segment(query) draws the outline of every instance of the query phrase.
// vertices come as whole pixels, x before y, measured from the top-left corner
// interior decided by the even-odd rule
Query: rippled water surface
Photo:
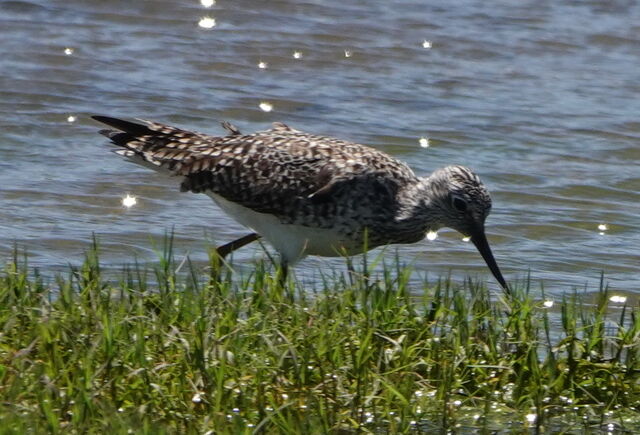
[[[602,270],[613,289],[628,294],[638,293],[640,255],[640,7],[637,2],[615,1],[535,2],[431,1],[267,1],[218,0],[210,9],[195,1],[84,2],[80,0],[0,1],[0,248],[7,259],[14,243],[29,250],[32,264],[50,270],[79,262],[94,232],[102,240],[105,262],[116,266],[137,257],[153,259],[152,242],[175,226],[177,252],[202,260],[211,241],[228,241],[245,233],[205,196],[179,193],[178,181],[122,161],[96,132],[99,126],[88,118],[91,114],[147,118],[211,133],[222,133],[219,120],[230,120],[246,132],[266,128],[272,121],[283,121],[299,129],[350,139],[380,148],[406,161],[421,175],[451,163],[474,167],[492,191],[494,206],[487,225],[495,254],[508,279],[524,278],[529,270],[534,279],[543,279],[548,290],[557,293],[587,284],[595,288]],[[459,281],[468,275],[490,277],[479,254],[454,231],[441,231],[437,239],[399,248],[400,256],[433,278],[450,272]],[[339,266],[341,261],[311,258],[302,262],[296,273],[310,275],[320,266]],[[242,263],[262,254],[259,247],[240,250],[235,259]],[[121,205],[126,193],[137,197],[137,204],[128,209]],[[421,147],[420,138],[427,138],[429,147]]]

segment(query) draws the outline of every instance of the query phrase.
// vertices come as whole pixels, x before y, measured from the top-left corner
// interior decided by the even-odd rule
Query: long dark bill
[[[487,265],[496,279],[503,288],[506,293],[510,294],[510,290],[506,282],[503,277],[494,257],[483,229],[482,229],[472,233],[471,240],[481,254]]]

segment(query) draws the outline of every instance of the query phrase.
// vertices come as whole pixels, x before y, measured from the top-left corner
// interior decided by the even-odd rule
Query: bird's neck
[[[435,231],[443,226],[441,217],[443,213],[440,206],[440,202],[437,199],[438,186],[437,181],[430,177],[422,177],[418,182],[411,185],[399,192],[399,202],[401,205],[396,215],[395,223],[396,227],[405,228],[407,232],[417,233],[421,233],[423,238],[428,231]]]

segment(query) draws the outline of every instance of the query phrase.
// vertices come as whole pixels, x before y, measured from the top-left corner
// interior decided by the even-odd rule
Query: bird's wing
[[[218,137],[183,130],[157,123],[147,122],[143,125],[106,117],[93,118],[119,130],[101,131],[121,148],[118,153],[141,160],[184,177],[181,187],[183,191],[216,193],[228,200],[263,213],[280,214],[283,204],[291,204],[297,201],[327,201],[338,192],[348,188],[350,183],[367,178],[377,188],[392,194],[403,180],[416,177],[406,165],[380,151],[361,145],[328,137],[312,135],[295,130],[282,123],[275,123],[272,129],[243,136],[232,124],[225,125],[230,135]]]

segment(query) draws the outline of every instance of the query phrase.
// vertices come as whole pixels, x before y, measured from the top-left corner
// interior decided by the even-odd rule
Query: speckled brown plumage
[[[490,197],[477,176],[466,167],[452,166],[437,171],[429,177],[420,178],[404,163],[376,149],[344,140],[301,132],[281,123],[274,123],[272,129],[243,135],[238,128],[226,122],[222,124],[228,135],[214,136],[184,130],[153,122],[135,123],[107,117],[93,117],[117,130],[100,131],[120,147],[116,152],[137,162],[181,177],[181,190],[209,194],[223,209],[267,239],[283,254],[285,261],[294,262],[305,255],[332,255],[361,252],[366,233],[368,248],[390,243],[411,243],[423,239],[427,231],[449,226],[480,240],[484,235],[484,221],[491,207]]]
[[[228,123],[223,124],[230,134],[219,137],[190,132],[151,122],[146,126],[126,124],[122,121],[116,126],[129,132],[103,131],[113,142],[149,162],[182,177],[181,190],[198,193],[211,191],[230,201],[259,212],[277,216],[282,222],[320,228],[334,228],[341,222],[355,218],[354,210],[361,208],[357,215],[359,225],[345,231],[358,232],[365,226],[377,228],[377,220],[388,221],[397,211],[393,205],[396,194],[405,185],[417,183],[418,179],[410,168],[403,163],[373,148],[332,138],[307,134],[291,128],[281,123],[275,123],[272,129],[243,136],[237,128]]]

